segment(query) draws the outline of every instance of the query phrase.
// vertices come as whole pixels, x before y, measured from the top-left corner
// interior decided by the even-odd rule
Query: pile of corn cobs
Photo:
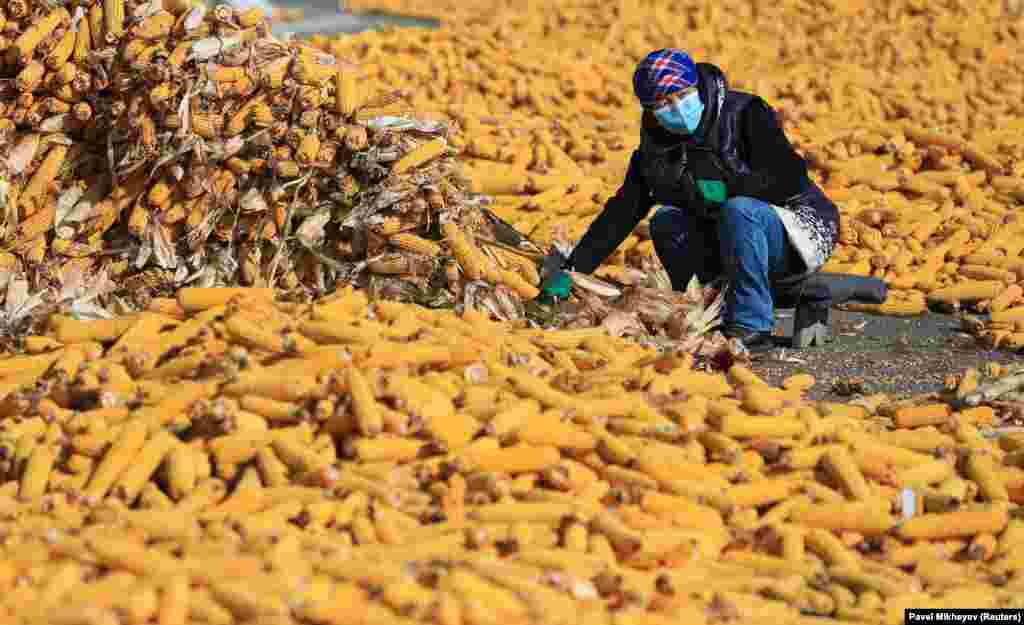
[[[182,286],[269,285],[306,300],[346,284],[370,288],[375,296],[442,306],[481,307],[504,319],[524,317],[524,302],[538,295],[538,249],[476,202],[468,192],[448,139],[458,124],[402,114],[400,91],[376,92],[358,67],[309,46],[274,39],[260,10],[239,11],[190,3],[74,2],[55,8],[41,2],[8,6],[4,15],[4,91],[0,112],[7,157],[0,161],[1,234],[7,251],[0,252],[0,293],[7,293],[4,326],[14,334],[39,313],[64,304],[79,315],[98,316],[129,312]],[[656,317],[664,324],[682,306],[704,318],[704,296],[696,289]],[[606,299],[618,295],[619,289],[594,281],[580,281]],[[571,317],[578,324],[600,317],[591,304],[591,316]]]

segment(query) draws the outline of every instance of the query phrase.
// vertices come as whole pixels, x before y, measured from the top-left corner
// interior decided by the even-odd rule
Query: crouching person
[[[654,247],[676,290],[684,290],[695,274],[703,284],[722,276],[729,285],[722,332],[754,351],[771,348],[774,323],[773,283],[817,271],[829,259],[838,238],[839,210],[808,176],[806,163],[789,142],[772,108],[758,96],[729,89],[723,72],[712,64],[694,62],[684,51],[666,48],[650,53],[637,67],[633,80],[635,93],[643,108],[640,145],[633,154],[623,183],[567,258],[548,259],[544,294],[563,296],[571,285],[566,270],[591,273],[623,242],[656,203],[662,206],[649,222]]]

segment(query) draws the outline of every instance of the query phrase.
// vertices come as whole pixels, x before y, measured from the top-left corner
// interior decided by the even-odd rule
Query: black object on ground
[[[853,301],[871,304],[881,304],[886,300],[888,289],[886,283],[880,279],[844,274],[817,272],[798,280],[788,280],[776,284],[773,295],[777,306],[784,308],[795,308],[791,346],[798,349],[814,346],[822,346],[831,340],[830,323],[830,308]]]
[[[799,373],[811,373],[818,381],[807,394],[810,399],[847,402],[851,387],[866,395],[878,393],[907,394],[931,393],[941,390],[946,377],[989,362],[1008,363],[1024,363],[1024,354],[992,350],[979,345],[974,337],[961,333],[959,321],[952,316],[932,313],[910,318],[888,317],[832,309],[830,323],[833,340],[824,346],[800,350],[782,348],[752,362],[752,368],[769,383],[778,384],[787,376]],[[792,332],[794,310],[779,310],[775,334],[785,336]]]

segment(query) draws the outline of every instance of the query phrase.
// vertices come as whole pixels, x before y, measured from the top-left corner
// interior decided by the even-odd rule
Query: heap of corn
[[[539,0],[528,3],[474,2],[423,3],[417,0],[365,0],[352,7],[418,13],[431,10],[445,22],[441,31],[399,30],[337,40],[314,38],[315,45],[359,60],[376,77],[414,90],[417,109],[449,111],[465,120],[468,175],[478,189],[498,195],[496,213],[543,243],[562,225],[577,239],[621,181],[627,161],[638,140],[639,107],[632,96],[631,70],[647,51],[675,45],[723,68],[734,87],[760,95],[777,108],[795,145],[808,157],[813,176],[840,207],[844,217],[842,241],[826,270],[881,277],[890,282],[891,301],[867,310],[891,314],[917,314],[929,307],[991,300],[1020,278],[1022,224],[1015,218],[1024,198],[1024,81],[1017,68],[1024,62],[1024,36],[1019,3],[987,2],[977,5],[894,0],[879,2],[702,2]],[[632,257],[654,255],[643,224],[597,273],[622,280]],[[559,189],[530,189],[526,172],[556,172],[567,179]]]
[[[34,293],[86,276],[105,275],[136,307],[183,284],[273,286],[314,295],[377,273],[398,279],[397,292],[407,283],[460,298],[463,282],[485,279],[516,297],[536,297],[538,278],[535,264],[509,252],[484,253],[472,240],[487,225],[476,207],[468,204],[447,139],[448,123],[368,114],[394,97],[390,93],[374,100],[371,83],[356,84],[357,69],[311,47],[278,41],[268,34],[261,12],[183,3],[118,3],[14,3],[0,13],[6,36],[0,40],[5,97],[0,104],[0,142],[9,149],[0,166],[1,288],[23,273]]]
[[[46,333],[25,338],[26,353],[0,358],[0,621],[21,624],[410,624],[741,624],[902,623],[905,607],[1024,607],[1024,438],[1012,433],[995,440],[1003,415],[984,403],[988,387],[1023,377],[1015,369],[965,375],[946,399],[869,397],[849,404],[813,403],[802,397],[815,379],[798,374],[774,389],[740,364],[721,374],[699,371],[690,355],[665,354],[588,329],[565,331],[518,329],[471,310],[462,316],[396,302],[369,302],[364,291],[344,289],[314,306],[278,302],[267,289],[189,288],[135,316],[89,322],[54,315]]]
[[[107,271],[120,280],[147,267],[155,267],[124,282],[132,291],[138,286],[173,287],[190,278],[214,284],[233,282],[296,285],[312,265],[289,252],[295,241],[311,242],[320,232],[304,223],[313,220],[351,209],[354,192],[380,181],[379,171],[357,180],[349,163],[360,153],[365,170],[386,165],[419,147],[415,138],[369,136],[365,128],[348,125],[356,110],[350,78],[353,70],[328,55],[270,38],[260,9],[238,13],[223,5],[212,10],[189,3],[126,3],[83,2],[51,9],[45,2],[8,7],[7,30],[13,34],[3,45],[9,101],[4,105],[5,143],[12,149],[4,164],[4,239],[10,246],[3,264],[23,263],[36,289],[60,282],[68,274]],[[421,152],[401,165],[407,169],[431,159]],[[367,159],[371,143],[386,155]],[[438,181],[438,171],[429,171],[429,182]],[[444,153],[431,144],[431,157]],[[372,197],[382,192],[376,188],[365,190]]]
[[[449,121],[404,115],[396,90],[374,95],[375,78],[365,79],[359,67],[302,43],[285,43],[269,35],[261,11],[167,2],[132,4],[95,2],[56,7],[41,3],[10,8],[12,40],[0,46],[12,99],[0,105],[1,140],[12,149],[0,163],[1,236],[10,251],[0,252],[0,295],[21,279],[25,294],[52,290],[51,306],[76,283],[110,284],[94,298],[117,312],[145,308],[152,296],[170,295],[181,285],[279,287],[295,296],[319,296],[345,283],[369,288],[376,297],[488,310],[500,318],[522,318],[525,302],[539,295],[538,261],[542,251],[473,199],[461,177]],[[668,301],[643,291],[657,267],[648,267],[637,297],[621,301],[663,312],[638,316],[648,324],[636,331],[660,331],[673,318],[695,310],[694,323],[669,331],[676,338],[701,335],[716,318],[713,307],[706,316],[700,290]],[[15,334],[40,315],[6,297],[7,319],[0,319],[0,329]],[[567,188],[565,176],[534,174],[526,178],[531,187],[551,194]],[[580,277],[579,282],[606,299],[620,294],[617,288]],[[568,320],[575,323],[596,322],[601,302],[591,298],[590,315]]]

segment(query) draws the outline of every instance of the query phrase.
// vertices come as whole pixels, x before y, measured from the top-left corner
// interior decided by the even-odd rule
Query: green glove
[[[571,275],[567,272],[563,271],[558,271],[542,284],[541,294],[538,298],[542,303],[549,304],[557,300],[565,299],[569,296],[573,282]]]
[[[697,185],[704,199],[713,203],[722,203],[726,201],[727,197],[727,188],[725,182],[720,180],[697,179]]]

